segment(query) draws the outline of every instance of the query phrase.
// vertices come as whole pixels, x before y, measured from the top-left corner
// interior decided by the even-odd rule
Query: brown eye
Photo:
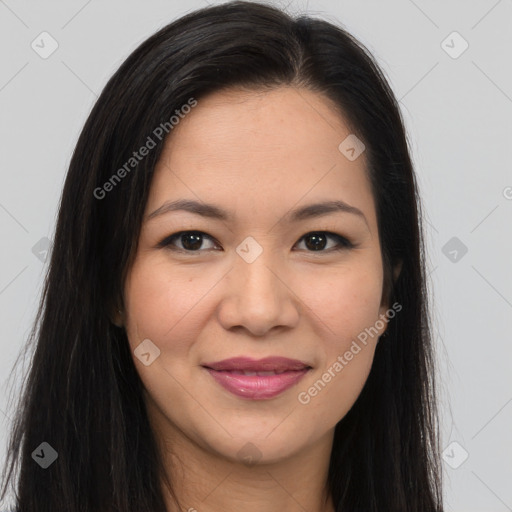
[[[159,243],[157,247],[168,247],[173,250],[189,252],[199,252],[203,243],[205,238],[213,241],[213,238],[200,231],[183,231],[174,234],[166,238]],[[181,247],[175,247],[175,241],[181,242]]]
[[[305,235],[300,239],[305,241],[306,248],[309,252],[329,252],[332,250],[340,250],[353,247],[353,244],[348,240],[340,235],[333,233],[322,231],[318,232],[312,232]],[[331,247],[326,251],[326,246],[329,239],[334,239],[338,244],[333,247]]]

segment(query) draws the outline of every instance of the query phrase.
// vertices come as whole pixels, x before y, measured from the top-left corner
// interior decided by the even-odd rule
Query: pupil
[[[321,249],[325,247],[325,241],[326,237],[322,235],[316,234],[311,234],[313,235],[309,235],[306,239],[306,246],[310,249],[317,250]],[[313,240],[313,243],[311,244],[308,243],[307,240]]]
[[[195,249],[199,249],[201,245],[202,240],[201,239],[201,235],[193,233],[189,234],[186,234],[182,235],[182,244],[185,249],[193,250]],[[187,242],[187,239],[192,241],[190,242],[192,243]]]

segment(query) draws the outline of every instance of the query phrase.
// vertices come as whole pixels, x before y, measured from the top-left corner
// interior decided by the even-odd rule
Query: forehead
[[[341,199],[363,210],[370,219],[374,216],[371,189],[366,170],[365,152],[351,162],[338,147],[351,133],[349,125],[327,98],[308,90],[283,87],[271,91],[244,91],[233,89],[216,92],[198,100],[197,106],[181,118],[167,139],[163,152],[155,170],[148,203],[148,209],[157,207],[165,201],[184,197],[227,205],[243,214],[245,210],[264,209],[273,215],[300,202],[309,203],[318,200]]]

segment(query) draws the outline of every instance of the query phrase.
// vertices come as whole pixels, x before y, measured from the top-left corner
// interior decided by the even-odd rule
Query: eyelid
[[[216,239],[210,235],[204,232],[197,230],[182,230],[166,237],[157,244],[157,248],[166,248],[173,251],[189,253],[189,254],[196,253],[201,253],[205,250],[198,250],[194,251],[178,248],[180,247],[174,247],[171,242],[175,240],[180,238],[181,235],[186,234],[199,234],[204,238],[208,238],[214,242],[219,245]]]
[[[314,231],[309,231],[300,237],[294,246],[303,241],[304,238],[316,234],[320,234],[324,235],[328,238],[333,238],[338,242],[336,247],[325,250],[313,251],[304,251],[313,254],[324,253],[328,254],[339,251],[356,248],[354,247],[358,246],[345,236],[332,231],[322,230],[312,230]],[[172,242],[184,234],[198,234],[211,240],[216,244],[220,246],[217,240],[212,236],[202,231],[196,230],[182,230],[166,237],[157,244],[157,248],[166,248],[173,251],[191,254],[200,254],[207,250],[213,250],[211,249],[188,250],[173,246]]]
[[[337,242],[337,246],[326,250],[312,251],[305,251],[312,254],[319,253],[330,253],[354,248],[355,244],[350,240],[346,237],[337,233],[331,231],[321,230],[316,231],[310,231],[301,236],[297,242],[297,243],[302,242],[305,237],[317,234],[321,234],[329,238],[334,238]]]

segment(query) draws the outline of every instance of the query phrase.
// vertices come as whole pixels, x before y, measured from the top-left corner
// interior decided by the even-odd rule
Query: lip
[[[262,358],[258,360],[246,357],[236,357],[216,362],[204,363],[202,366],[219,371],[232,371],[236,370],[243,371],[274,371],[278,372],[296,370],[301,370],[306,368],[310,368],[310,364],[294,359],[276,356]]]
[[[217,362],[207,363],[202,365],[210,374],[216,382],[236,396],[248,399],[259,400],[272,398],[282,393],[297,383],[311,369],[310,365],[301,361],[282,357],[269,357],[258,360],[245,357],[237,357]],[[277,372],[274,374],[262,375],[255,372]],[[255,375],[245,375],[243,371],[256,373]]]

